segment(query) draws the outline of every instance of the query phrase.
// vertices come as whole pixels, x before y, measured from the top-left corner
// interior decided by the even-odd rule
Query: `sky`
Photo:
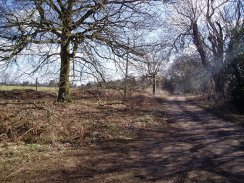
[[[59,72],[60,62],[56,56],[57,61],[48,65],[44,66],[36,72],[32,74],[30,74],[35,68],[38,62],[38,57],[34,57],[30,59],[20,58],[18,60],[18,65],[13,63],[11,68],[8,68],[5,72],[1,72],[0,75],[5,76],[0,79],[0,82],[7,79],[10,82],[21,82],[27,81],[31,83],[34,83],[37,77],[40,83],[44,83],[54,79],[58,80],[59,76]],[[161,25],[155,26],[155,28],[149,32],[146,32],[146,36],[141,38],[145,43],[149,43],[154,40],[158,40],[162,43],[168,44],[166,39],[170,40],[176,38],[173,36],[177,35],[176,29],[170,29],[170,17],[172,17],[172,10],[168,4],[166,7],[156,7],[160,13],[159,19],[161,20]],[[116,66],[111,60],[101,59],[100,61],[103,66],[102,70],[104,71],[105,77],[108,80],[115,80],[120,79],[124,77],[124,73],[120,70]],[[80,73],[76,73],[77,77],[75,78],[71,77],[71,82],[74,82],[79,85],[84,84],[91,82],[97,81],[96,76],[87,74],[89,71],[85,69],[80,78]],[[164,68],[162,72],[166,70],[173,61],[176,55],[172,54],[168,59],[162,59],[162,67]],[[129,70],[129,75],[137,76],[146,71],[137,72],[134,66],[130,63]],[[190,53],[196,51],[193,45],[189,47],[189,48],[185,50],[185,53]],[[116,58],[121,63],[121,67],[124,67],[125,60]],[[44,53],[46,48],[34,48],[43,50],[39,51]],[[55,52],[59,52],[59,48],[54,48]],[[131,59],[128,61],[136,63]],[[223,0],[218,0],[215,2],[219,2]],[[71,76],[73,73],[71,70]]]
[[[34,83],[37,77],[40,83],[48,82],[53,79],[58,80],[59,76],[60,61],[51,64],[43,67],[36,72],[32,73],[37,65],[38,57],[34,56],[28,59],[23,57],[18,59],[17,64],[13,63],[10,67],[3,72],[0,73],[3,77],[0,81],[1,82],[7,78],[8,82],[17,83],[21,83],[25,81],[32,83]],[[106,60],[102,60],[99,62],[103,62],[103,70],[106,70],[105,75],[106,80],[115,80],[123,78],[124,76],[123,72],[116,67],[115,64],[110,61]],[[79,77],[80,73],[76,73],[77,77],[75,79],[71,77],[71,82],[75,81],[74,82],[79,85],[81,84],[85,84],[89,82],[96,81],[96,78],[92,75],[87,74],[88,70],[84,70],[86,71],[82,73],[82,78]],[[156,29],[147,33],[147,37],[143,38],[146,40],[152,40],[157,39],[160,34],[161,29]],[[139,76],[139,74],[131,64],[129,67],[129,75]],[[162,10],[161,17],[162,21],[164,17],[162,7],[156,7]],[[44,52],[46,48],[31,48],[36,50],[41,49],[45,49],[39,52]],[[126,60],[121,60],[122,66]],[[132,62],[134,60],[129,60]],[[72,76],[72,70],[71,73]]]

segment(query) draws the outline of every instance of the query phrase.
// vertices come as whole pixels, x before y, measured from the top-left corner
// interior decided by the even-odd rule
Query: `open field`
[[[181,96],[171,97],[154,97],[142,95],[136,95],[125,101],[119,94],[111,90],[72,90],[73,103],[55,103],[56,94],[50,92],[27,90],[14,90],[12,91],[0,91],[0,182],[81,182],[146,182],[185,182],[189,183],[224,182],[242,182],[244,175],[244,136],[243,129],[222,120],[196,106]]]
[[[0,85],[0,91],[4,91],[19,90],[25,90],[27,89],[36,90],[36,87],[34,86],[23,86],[19,85],[21,86],[4,85]],[[38,86],[37,90],[40,91],[58,91],[58,88],[56,87],[52,87]]]

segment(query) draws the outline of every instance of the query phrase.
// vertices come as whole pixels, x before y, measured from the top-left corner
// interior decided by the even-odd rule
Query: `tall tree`
[[[0,15],[0,64],[7,64],[14,60],[23,60],[30,58],[38,59],[37,69],[44,65],[54,61],[60,63],[58,101],[70,100],[69,81],[71,66],[75,68],[75,64],[80,64],[86,67],[92,67],[101,74],[99,60],[93,55],[97,55],[102,60],[106,60],[108,56],[104,56],[104,52],[118,56],[122,56],[126,53],[138,53],[127,44],[127,38],[130,30],[137,30],[143,27],[150,27],[148,23],[153,18],[153,12],[151,6],[153,5],[151,0],[120,0],[116,1],[112,0],[28,0],[21,1],[15,0],[1,0]]]
[[[215,86],[214,90],[218,99],[224,98],[225,94],[226,65],[230,61],[228,56],[230,53],[227,46],[230,42],[231,36],[228,29],[230,22],[232,22],[233,26],[237,28],[243,20],[243,10],[240,9],[243,8],[243,2],[239,0],[217,0],[205,0],[201,1],[193,0],[184,0],[175,7],[176,13],[181,16],[174,19],[174,24],[182,31],[178,37],[180,41],[183,38],[191,38],[201,58],[201,62],[204,67],[210,74]]]
[[[172,82],[173,88],[177,89],[179,91],[185,93],[192,93],[198,90],[202,84],[203,83],[204,83],[206,73],[204,72],[202,67],[201,66],[200,60],[199,56],[195,53],[191,54],[187,53],[188,54],[183,54],[176,57],[171,65],[167,74],[170,79]]]
[[[145,51],[146,54],[145,54],[141,64],[140,70],[144,71],[144,76],[147,78],[151,78],[152,82],[152,94],[155,95],[156,95],[157,86],[157,82],[158,74],[162,68],[166,63],[167,59],[168,61],[167,54],[165,54],[165,49],[166,45],[151,45],[151,46],[146,48]]]

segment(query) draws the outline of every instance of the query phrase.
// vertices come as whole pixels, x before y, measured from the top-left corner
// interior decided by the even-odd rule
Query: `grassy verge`
[[[215,106],[207,104],[199,104],[199,106],[200,106],[206,110],[218,116],[227,121],[229,121],[235,123],[244,127],[244,115],[238,113],[229,107],[224,106],[220,107]]]
[[[44,168],[47,163],[46,159],[50,156],[54,158],[57,156],[59,151],[55,148],[51,146],[47,145],[29,144],[22,144],[8,143],[4,144],[0,143],[0,182],[24,182],[26,181],[22,181],[25,179],[25,175],[30,173],[32,169],[36,169],[36,170],[40,169],[40,165],[41,163]],[[30,174],[35,174],[35,171]],[[27,179],[26,182],[29,182]]]
[[[189,99],[190,100],[191,100],[198,106],[215,115],[227,121],[229,121],[244,127],[244,115],[239,113],[233,106],[229,105],[225,105],[219,106],[215,104],[212,102],[205,100],[200,100],[196,97],[191,96]],[[187,98],[188,100],[188,97]]]

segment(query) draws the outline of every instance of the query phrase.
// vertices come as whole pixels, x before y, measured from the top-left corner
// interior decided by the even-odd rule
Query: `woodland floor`
[[[63,118],[65,121],[74,120],[74,115],[83,121],[87,118],[97,123],[94,127],[84,125],[82,138],[77,144],[72,141],[63,142],[59,140],[52,139],[50,144],[46,143],[42,145],[35,143],[10,142],[2,140],[0,148],[0,182],[68,182],[72,183],[85,182],[125,182],[129,183],[144,182],[196,183],[223,182],[244,182],[244,129],[232,123],[223,120],[205,111],[183,97],[177,96],[163,98],[146,98],[140,97],[124,104],[119,101],[113,103],[106,101],[101,104],[89,98],[80,98],[72,104],[64,106],[47,102],[39,105],[39,109],[32,109],[28,106],[27,110],[34,110],[38,116],[37,110],[47,109],[54,116],[51,120],[59,120],[61,124]],[[0,115],[10,109],[14,115],[13,109],[19,111],[22,106],[12,108],[13,103],[0,109]],[[54,107],[65,113],[70,112],[73,116],[64,117],[49,108]],[[0,119],[7,121],[11,116]],[[23,139],[27,132],[19,136]],[[10,99],[0,99],[4,102]],[[104,123],[106,127],[97,124]]]

